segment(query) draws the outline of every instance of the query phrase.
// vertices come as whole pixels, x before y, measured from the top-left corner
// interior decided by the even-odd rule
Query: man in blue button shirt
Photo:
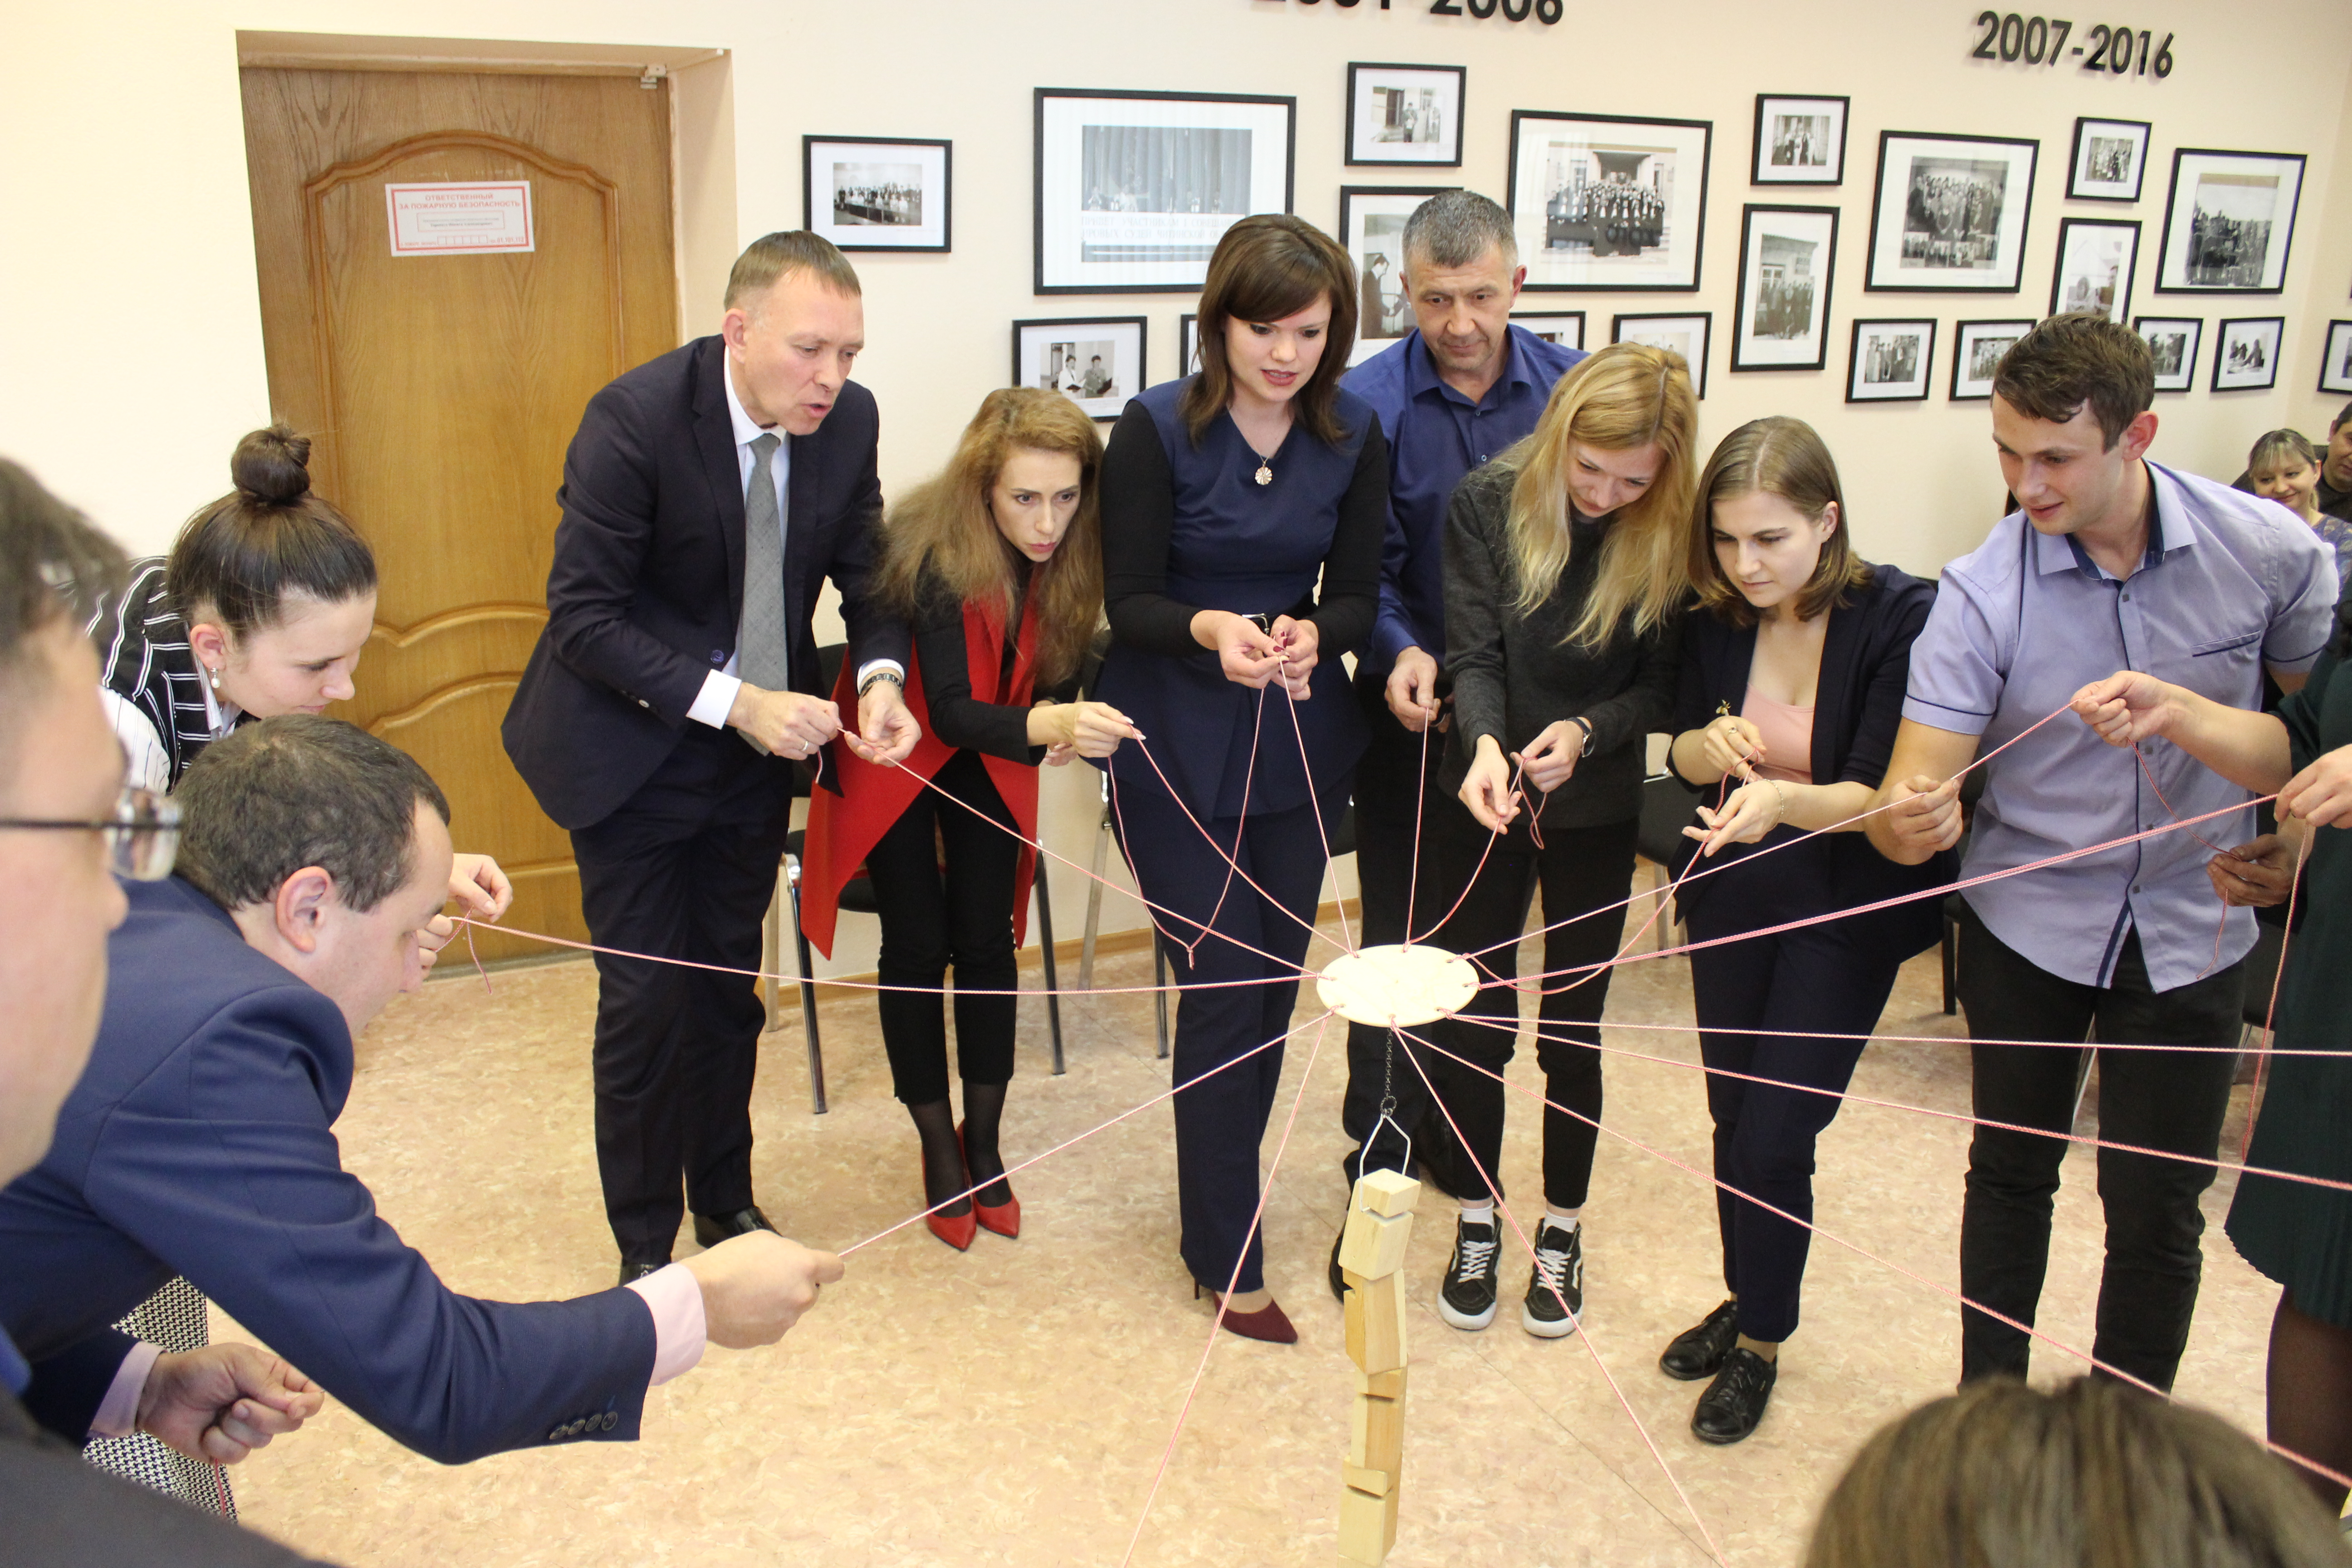
[[[1934,612],[1912,651],[1907,703],[1869,837],[1890,858],[1914,864],[1960,837],[1956,775],[1978,755],[2023,733],[2088,684],[2122,669],[2143,670],[2236,708],[2260,709],[2263,665],[2287,690],[2299,687],[2331,631],[2337,584],[2329,548],[2286,510],[2144,459],[2157,428],[2149,354],[2138,334],[2097,316],[2046,320],[2014,344],[1995,374],[1991,411],[2001,470],[2020,505],[1975,552],[1947,566]],[[1977,1040],[2054,1043],[1973,1047],[1975,1117],[1961,1238],[1961,1294],[2025,1326],[2034,1322],[2064,1141],[1983,1124],[1997,1121],[2064,1133],[2073,1121],[2084,1040],[2210,1047],[2188,1051],[2100,1050],[2099,1134],[2105,1140],[2181,1153],[2182,1161],[2103,1149],[2096,1157],[2107,1244],[2092,1353],[2106,1365],[2168,1391],[2189,1329],[2201,1269],[2200,1195],[2210,1181],[2240,1034],[2242,960],[2255,939],[2251,913],[2221,905],[2206,873],[2207,845],[2243,839],[2245,821],[2228,817],[1968,889],[1960,929],[1958,988]],[[2112,749],[2071,714],[2036,731],[1990,763],[1963,872],[1980,877],[2247,802],[2250,795],[2167,742]],[[2028,1371],[2029,1335],[1983,1311],[1963,1308],[1962,1380]]]
[[[1355,683],[1372,738],[1358,767],[1354,800],[1364,943],[1404,941],[1409,904],[1414,937],[1425,936],[1445,911],[1431,857],[1422,856],[1415,895],[1414,844],[1438,813],[1463,809],[1435,782],[1442,742],[1429,728],[1441,710],[1439,656],[1445,647],[1441,542],[1450,496],[1460,479],[1531,433],[1559,375],[1585,355],[1508,324],[1509,311],[1524,279],[1509,215],[1490,199],[1469,191],[1448,191],[1424,201],[1410,216],[1402,235],[1402,285],[1417,326],[1400,342],[1350,371],[1342,384],[1373,405],[1390,446],[1391,500],[1379,612],[1369,649],[1360,653]],[[1345,1161],[1351,1179],[1363,1168],[1404,1168],[1404,1135],[1415,1131],[1429,1100],[1412,1064],[1392,1059],[1391,1033],[1357,1024],[1349,1033],[1349,1082],[1342,1119],[1357,1147]],[[1379,1126],[1381,1105],[1392,1092],[1397,1131]]]

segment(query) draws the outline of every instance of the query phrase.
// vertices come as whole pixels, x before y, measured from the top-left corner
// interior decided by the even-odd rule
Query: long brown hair
[[[1569,563],[1571,542],[1568,475],[1571,442],[1611,452],[1656,445],[1662,453],[1658,472],[1642,495],[1616,511],[1604,537],[1593,588],[1567,639],[1591,648],[1605,644],[1630,610],[1634,636],[1645,633],[1671,615],[1689,586],[1682,532],[1694,491],[1696,402],[1683,357],[1648,345],[1627,342],[1606,346],[1572,367],[1558,382],[1534,432],[1495,460],[1514,474],[1507,531],[1517,585],[1514,606],[1522,616],[1533,611],[1552,594]]]
[[[1060,391],[1015,387],[991,392],[967,427],[945,469],[908,491],[889,511],[874,592],[878,602],[904,616],[915,612],[919,584],[928,570],[962,604],[993,600],[1010,624],[1018,584],[1017,557],[998,529],[990,509],[990,494],[1009,457],[1021,448],[1067,456],[1079,463],[1081,500],[1062,543],[1031,578],[1029,605],[1037,620],[1035,680],[1039,689],[1057,684],[1077,671],[1102,615],[1098,479],[1104,447],[1096,424]]]
[[[1178,408],[1195,443],[1233,397],[1233,375],[1226,358],[1225,336],[1228,321],[1273,322],[1310,307],[1320,294],[1332,307],[1321,356],[1316,369],[1292,398],[1293,417],[1317,438],[1334,445],[1347,437],[1336,411],[1338,383],[1347,370],[1358,324],[1358,289],[1353,264],[1337,242],[1305,220],[1285,214],[1244,217],[1229,227],[1213,255],[1198,305],[1196,337],[1202,370],[1185,389]]]
[[[1873,569],[1854,551],[1837,468],[1824,443],[1811,425],[1790,416],[1769,416],[1741,426],[1718,444],[1699,480],[1688,533],[1688,571],[1701,605],[1723,622],[1744,628],[1757,624],[1760,616],[1726,573],[1713,542],[1713,510],[1717,504],[1758,492],[1775,496],[1817,524],[1832,504],[1838,508],[1837,526],[1822,542],[1816,568],[1793,601],[1797,619],[1809,622],[1831,608],[1846,605],[1852,593],[1870,582]]]

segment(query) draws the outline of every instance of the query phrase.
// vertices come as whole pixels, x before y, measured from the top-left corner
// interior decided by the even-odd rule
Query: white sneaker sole
[[[1447,1301],[1441,1291],[1436,1302],[1437,1310],[1442,1320],[1454,1329],[1466,1331],[1483,1331],[1492,1323],[1497,1312],[1499,1302],[1489,1306],[1484,1313],[1475,1315],[1461,1312]]]
[[[1549,1339],[1566,1337],[1579,1328],[1577,1313],[1558,1321],[1538,1318],[1531,1309],[1523,1306],[1521,1317],[1522,1326],[1527,1332],[1535,1336]]]

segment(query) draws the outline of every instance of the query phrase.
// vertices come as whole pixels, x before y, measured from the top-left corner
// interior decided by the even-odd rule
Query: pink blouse
[[[1811,748],[1815,708],[1780,703],[1763,697],[1750,685],[1744,695],[1741,716],[1757,726],[1762,740],[1767,761],[1754,766],[1759,777],[1811,784]]]

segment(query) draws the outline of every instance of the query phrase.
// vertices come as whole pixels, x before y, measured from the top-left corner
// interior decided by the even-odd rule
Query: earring
[[[212,666],[205,665],[204,668],[206,680],[212,691],[217,695],[219,689],[219,671]]]

